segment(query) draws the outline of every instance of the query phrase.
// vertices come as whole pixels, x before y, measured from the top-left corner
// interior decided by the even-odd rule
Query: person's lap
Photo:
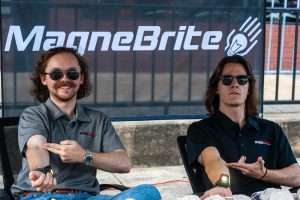
[[[22,198],[22,200],[50,200],[48,199],[63,200],[67,199],[74,200],[124,200],[128,199],[133,200],[137,200],[141,199],[146,200],[157,200],[161,199],[161,198],[160,194],[156,188],[150,185],[146,184],[142,185],[140,185],[122,192],[114,196],[99,194],[101,195],[94,196],[88,193],[84,192],[85,193],[71,194],[60,194],[46,193],[30,194]]]

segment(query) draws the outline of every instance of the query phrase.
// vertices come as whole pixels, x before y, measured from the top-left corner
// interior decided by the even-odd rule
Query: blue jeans
[[[145,184],[132,188],[131,188],[118,194],[114,196],[106,195],[98,195],[94,196],[90,194],[85,192],[76,194],[61,194],[45,193],[41,193],[29,194],[24,197],[20,198],[23,200],[77,200],[127,200],[125,199],[132,200],[161,200],[161,197],[159,192],[154,186],[146,184]]]

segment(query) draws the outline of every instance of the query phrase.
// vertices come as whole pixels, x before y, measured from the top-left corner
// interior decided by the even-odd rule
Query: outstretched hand
[[[232,163],[226,163],[226,166],[232,168],[242,171],[240,172],[245,175],[256,179],[260,179],[265,175],[266,169],[264,166],[264,164],[265,162],[261,156],[259,156],[256,162],[252,163],[245,163],[246,159],[246,156],[241,156],[241,157],[238,162]]]
[[[85,154],[85,151],[76,141],[72,140],[63,140],[65,141],[61,141],[60,144],[52,143],[46,143],[42,145],[42,148],[47,150],[60,156],[61,160],[65,163],[81,163],[83,158]]]

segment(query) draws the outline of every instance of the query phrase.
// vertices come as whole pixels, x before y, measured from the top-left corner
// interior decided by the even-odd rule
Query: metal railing
[[[300,8],[290,8],[286,7],[266,7],[266,42],[265,61],[264,104],[300,104],[300,78],[299,80],[300,71],[299,64],[300,66],[299,43],[299,22]]]

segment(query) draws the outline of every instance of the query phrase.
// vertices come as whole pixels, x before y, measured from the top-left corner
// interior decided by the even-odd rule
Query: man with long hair
[[[224,57],[220,62],[210,78],[208,88],[206,92],[204,100],[208,113],[209,117],[194,123],[189,126],[187,134],[187,147],[189,162],[191,166],[197,169],[202,168],[206,173],[211,185],[201,198],[201,200],[211,195],[231,196],[233,194],[243,194],[249,196],[255,192],[264,190],[267,188],[280,188],[280,185],[293,187],[300,186],[300,169],[294,156],[287,138],[278,124],[258,117],[258,112],[257,108],[258,104],[255,80],[251,67],[247,60],[240,56],[235,55],[228,57]]]
[[[41,53],[36,62],[35,71],[32,75],[33,87],[31,94],[42,104],[26,108],[20,118],[18,133],[20,150],[23,156],[22,167],[16,182],[12,187],[12,192],[16,198],[25,200],[34,199],[84,199],[95,200],[142,199],[157,200],[161,198],[156,188],[147,184],[138,186],[125,191],[115,196],[101,195],[96,175],[97,169],[118,173],[126,173],[130,171],[131,162],[115,130],[105,114],[101,112],[81,106],[77,100],[90,95],[91,85],[88,72],[88,66],[83,57],[78,54],[73,48],[57,47]]]

